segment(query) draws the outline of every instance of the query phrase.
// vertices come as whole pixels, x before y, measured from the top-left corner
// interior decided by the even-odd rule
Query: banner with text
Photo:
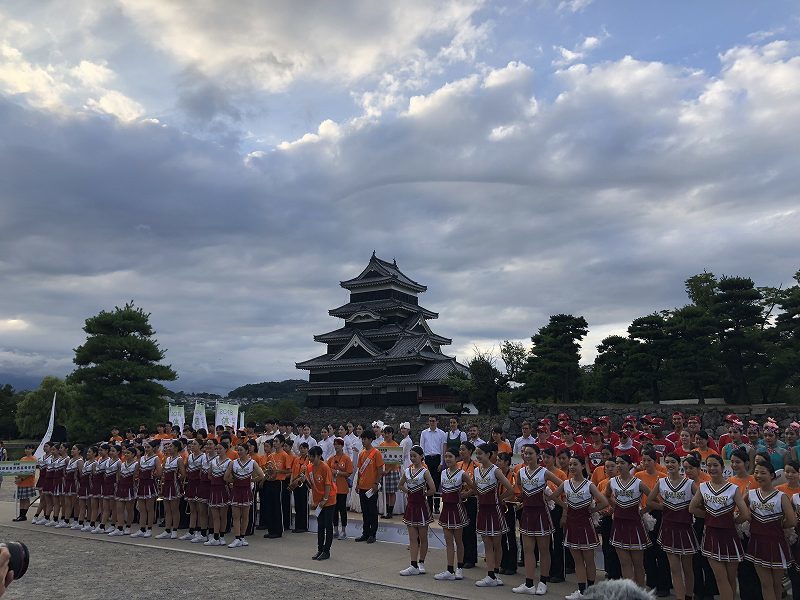
[[[4,461],[0,463],[0,476],[30,475],[34,473],[38,462],[30,461]]]
[[[204,429],[208,432],[208,427],[206,419],[205,406],[198,401],[196,401],[194,409],[192,426],[194,430]]]
[[[183,405],[170,404],[168,407],[168,421],[174,425],[178,425],[183,432],[185,424],[185,410]]]
[[[215,426],[221,425],[226,427],[229,426],[236,428],[238,419],[238,411],[239,407],[237,404],[223,403],[218,403],[216,409]]]

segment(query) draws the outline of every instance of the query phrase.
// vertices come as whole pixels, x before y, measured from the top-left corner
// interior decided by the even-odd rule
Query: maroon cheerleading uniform
[[[737,486],[729,482],[724,483],[719,490],[713,488],[712,483],[708,481],[701,484],[699,489],[703,502],[704,508],[707,514],[702,545],[702,554],[708,558],[724,562],[740,562],[744,557],[742,545],[735,527],[734,512],[736,505],[734,498]]]
[[[55,459],[52,465],[52,494],[55,496],[60,496],[64,495],[65,477],[65,471],[69,459],[66,457]]]
[[[94,461],[94,465],[90,480],[90,496],[94,498],[103,498],[102,488],[105,472],[105,470],[108,459]]]
[[[138,463],[136,460],[129,463],[120,461],[119,468],[119,477],[116,485],[115,494],[115,499],[119,501],[130,501],[136,499],[136,492],[134,484],[134,479]]]
[[[405,469],[404,475],[406,480],[405,484],[408,490],[407,497],[407,505],[403,515],[403,521],[407,526],[416,527],[427,526],[434,520],[430,513],[425,494],[427,487],[425,476],[426,469],[422,466],[415,470],[413,464]]]
[[[102,497],[105,499],[115,499],[116,495],[117,473],[118,473],[123,462],[118,459],[113,461],[107,457],[102,484]]]
[[[253,459],[248,459],[243,465],[238,458],[233,461],[232,471],[234,479],[230,497],[230,502],[231,506],[248,507],[253,504],[252,479],[255,463]]]
[[[508,532],[508,526],[500,505],[500,485],[497,475],[499,468],[495,465],[491,465],[486,469],[480,466],[476,467],[474,474],[475,485],[478,498],[478,510],[476,520],[476,532],[481,535],[492,536],[499,536]]]
[[[748,500],[751,513],[750,530],[750,537],[744,557],[756,565],[772,569],[788,569],[792,562],[792,556],[782,527],[783,517],[782,498],[785,493],[777,489],[764,497],[760,489],[748,491]]]
[[[207,497],[202,498],[200,493],[201,487],[201,481],[205,479],[204,470],[207,466],[208,458],[202,451],[196,458],[191,452],[187,457],[186,472],[187,479],[184,492],[184,496],[187,501],[194,501],[196,502],[207,501]]]
[[[94,461],[84,460],[83,466],[78,475],[78,487],[77,494],[80,499],[85,500],[89,499],[91,496],[91,481],[93,472],[96,464]]]
[[[78,489],[78,475],[77,468],[79,459],[69,459],[64,470],[64,482],[62,492],[64,496],[73,496],[77,495]]]
[[[154,454],[150,457],[142,456],[139,460],[139,475],[137,487],[137,498],[141,500],[147,499],[156,498],[158,494],[154,477],[154,473],[158,460],[158,456]]]
[[[594,549],[600,545],[591,519],[591,507],[593,499],[591,492],[591,482],[585,478],[578,486],[574,485],[572,480],[568,479],[564,484],[563,490],[568,504],[564,540],[564,546],[571,549],[582,550]]]
[[[691,479],[684,477],[677,486],[673,486],[668,477],[658,479],[658,487],[663,506],[661,526],[657,541],[659,545],[666,553],[681,555],[695,554],[698,550],[699,544],[693,526],[693,518],[688,508],[693,496]]]
[[[466,527],[469,523],[469,519],[459,492],[463,489],[463,481],[464,471],[458,468],[456,472],[451,474],[449,469],[445,469],[442,473],[440,491],[441,491],[442,507],[438,522],[443,529],[460,529]]]
[[[230,494],[228,485],[224,480],[224,476],[231,459],[226,459],[220,462],[219,457],[216,457],[209,462],[209,475],[210,487],[208,503],[211,508],[220,508],[230,505]]]
[[[174,458],[166,458],[162,476],[162,488],[161,495],[164,500],[171,500],[181,498],[179,476],[179,469],[178,471],[180,457],[176,455]]]
[[[520,515],[519,526],[520,534],[531,536],[548,536],[552,534],[554,529],[549,510],[544,495],[547,485],[546,475],[547,469],[539,466],[532,470],[525,466],[517,472],[516,481],[517,487],[522,499],[522,511]]]
[[[210,488],[210,468],[211,462],[215,457],[209,458],[207,454],[204,454],[206,459],[202,466],[201,475],[198,481],[198,501],[208,504],[210,500],[211,489]]]
[[[625,550],[644,550],[651,546],[651,541],[644,527],[641,516],[640,509],[642,494],[641,486],[642,482],[637,478],[631,478],[627,483],[623,483],[619,477],[615,477],[608,481],[615,501],[614,506],[610,542],[613,547]]]
[[[49,455],[43,458],[40,470],[40,474],[37,486],[40,490],[42,494],[52,494],[52,471],[53,457]]]

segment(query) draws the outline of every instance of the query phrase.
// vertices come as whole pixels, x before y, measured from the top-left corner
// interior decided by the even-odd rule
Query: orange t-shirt
[[[344,494],[349,492],[348,477],[353,474],[353,466],[351,458],[344,453],[340,456],[335,454],[328,459],[327,463],[333,472],[338,471],[340,472],[335,482],[338,494]]]
[[[302,470],[306,468],[310,463],[310,459],[308,456],[304,457],[300,456],[293,456],[291,466],[292,473],[291,474],[293,479],[299,476]]]
[[[114,444],[118,443],[123,441],[123,438],[120,436],[113,436],[109,438],[109,443]]]
[[[511,446],[508,442],[504,441],[503,441],[498,444],[498,452],[503,452],[511,454],[513,453],[513,450]]]
[[[156,434],[154,437],[155,440],[161,440],[172,439],[171,435],[166,433],[162,433],[160,434]]]
[[[362,450],[359,455],[358,460],[358,467],[359,471],[358,482],[358,486],[360,490],[369,490],[377,481],[379,471],[385,466],[380,451],[374,448],[370,448],[370,451]]]
[[[34,487],[35,483],[35,472],[30,475],[25,477],[22,477],[17,485],[19,487],[27,488],[28,487]],[[24,456],[19,460],[22,462],[38,462],[38,460],[33,456],[30,457]]]
[[[556,467],[550,472],[557,477],[563,481],[561,482],[568,480],[568,475],[562,470]],[[552,482],[548,481],[547,484],[551,491],[555,491],[559,487]]]
[[[604,465],[600,465],[593,470],[590,481],[596,485],[599,490],[599,485],[603,480],[607,479]]]
[[[465,471],[470,477],[474,477],[474,471],[478,466],[477,462],[471,459],[467,464],[463,461],[459,461],[457,464],[458,467]]]
[[[331,468],[324,461],[320,460],[316,465],[309,463],[308,468],[312,485],[312,499],[315,504],[320,503],[325,496],[326,486],[331,486],[327,502],[323,505],[326,507],[332,506],[336,504],[337,488],[333,480]]]
[[[238,459],[239,456],[238,451],[232,448],[229,448],[226,454],[227,458],[234,460]]]
[[[788,482],[783,484],[776,486],[776,490],[777,489],[783,492],[791,499],[794,494],[800,493],[800,487],[794,488],[790,488]]]
[[[277,471],[289,469],[291,465],[287,465],[289,457],[283,450],[278,450],[280,451],[270,453],[267,457],[266,464],[271,465],[273,469]],[[283,473],[276,473],[275,480],[281,481],[286,479],[287,474]]]
[[[693,481],[699,486],[700,484],[711,480],[711,477],[706,473],[700,470],[697,478],[692,480]]]
[[[747,491],[752,489],[756,489],[759,487],[753,475],[749,475],[744,478],[739,478],[735,476],[728,478],[728,482],[732,483],[738,487],[743,497],[746,495]]]
[[[652,475],[649,474],[645,471],[637,471],[634,476],[640,480],[651,490],[656,486],[658,481],[662,476],[661,472],[657,472]]]
[[[399,471],[402,465],[396,464],[385,464],[384,472],[390,472]],[[399,447],[399,443],[395,441],[389,442],[385,441],[377,447]]]
[[[263,469],[267,461],[267,456],[263,454],[258,453],[254,453],[249,456]]]

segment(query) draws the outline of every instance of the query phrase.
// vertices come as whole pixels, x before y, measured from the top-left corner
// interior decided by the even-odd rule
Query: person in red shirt
[[[728,426],[728,432],[721,435],[717,442],[718,451],[722,452],[725,446],[733,441],[733,431],[737,430],[741,433],[742,423],[735,414],[728,414],[724,419]],[[740,435],[740,442],[745,444],[749,443],[749,438],[745,435]]]
[[[680,442],[680,433],[684,428],[684,414],[679,411],[674,411],[671,418],[673,429],[670,433],[665,436],[670,441],[677,447]]]
[[[594,427],[590,433],[591,442],[584,447],[585,460],[587,472],[591,474],[595,469],[603,465],[602,449],[607,446],[603,443],[602,434],[603,433],[600,427]]]
[[[593,427],[593,419],[586,417],[580,419],[579,424],[580,434],[575,436],[575,441],[580,444],[585,445],[590,443],[591,437],[591,431]]]
[[[330,558],[330,550],[333,538],[333,515],[335,510],[337,490],[330,467],[323,461],[323,451],[319,446],[315,446],[307,452],[311,460],[307,467],[309,479],[312,485],[312,500],[311,507],[319,511],[317,516],[318,542],[318,553],[311,558],[315,560],[325,560]]]
[[[614,453],[615,457],[626,455],[630,456],[634,463],[634,464],[638,464],[640,460],[640,444],[634,441],[632,436],[635,429],[632,423],[629,422],[624,425],[622,430],[620,433],[620,442],[614,448]]]
[[[615,432],[612,431],[612,422],[610,417],[606,416],[602,416],[598,418],[599,427],[601,430],[602,440],[605,445],[610,445],[613,447],[619,443],[619,435]]]
[[[585,459],[585,451],[583,446],[574,440],[574,431],[572,427],[567,426],[561,429],[562,444],[558,446],[557,451],[565,450],[569,451],[571,457],[573,456],[578,457],[583,463]]]
[[[555,449],[556,445],[550,441],[551,437],[549,429],[546,425],[542,425],[540,424],[537,429],[537,435],[535,443],[540,453],[545,449],[549,447]]]
[[[687,428],[690,434],[692,442],[696,444],[696,438],[697,434],[702,428],[700,416],[690,416],[687,422]],[[709,435],[708,442],[708,447],[716,453],[718,450],[714,437]]]

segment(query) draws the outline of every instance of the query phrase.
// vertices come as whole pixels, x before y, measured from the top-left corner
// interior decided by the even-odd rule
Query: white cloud
[[[592,36],[585,37],[583,41],[578,44],[571,50],[563,46],[554,46],[554,50],[559,54],[552,62],[553,66],[563,67],[584,59],[589,55],[591,51],[599,47],[605,39],[611,36],[604,30],[602,37]]]
[[[28,328],[30,324],[22,319],[0,319],[0,331],[19,331],[24,330]]]
[[[91,97],[87,102],[87,107],[92,110],[114,116],[121,121],[126,122],[134,121],[144,113],[144,107],[137,102],[116,91],[112,90],[105,93],[97,99]]]
[[[559,12],[563,11],[567,11],[572,13],[576,13],[581,12],[591,4],[592,4],[593,0],[561,0],[558,5],[557,9]]]
[[[86,86],[90,88],[98,88],[103,86],[114,78],[114,72],[104,64],[95,63],[87,60],[82,60],[79,65],[70,69],[70,73]]]
[[[7,94],[25,96],[33,107],[55,110],[62,108],[62,97],[69,88],[54,75],[52,67],[48,65],[43,67],[29,62],[18,49],[3,42],[0,45],[0,91]]]

